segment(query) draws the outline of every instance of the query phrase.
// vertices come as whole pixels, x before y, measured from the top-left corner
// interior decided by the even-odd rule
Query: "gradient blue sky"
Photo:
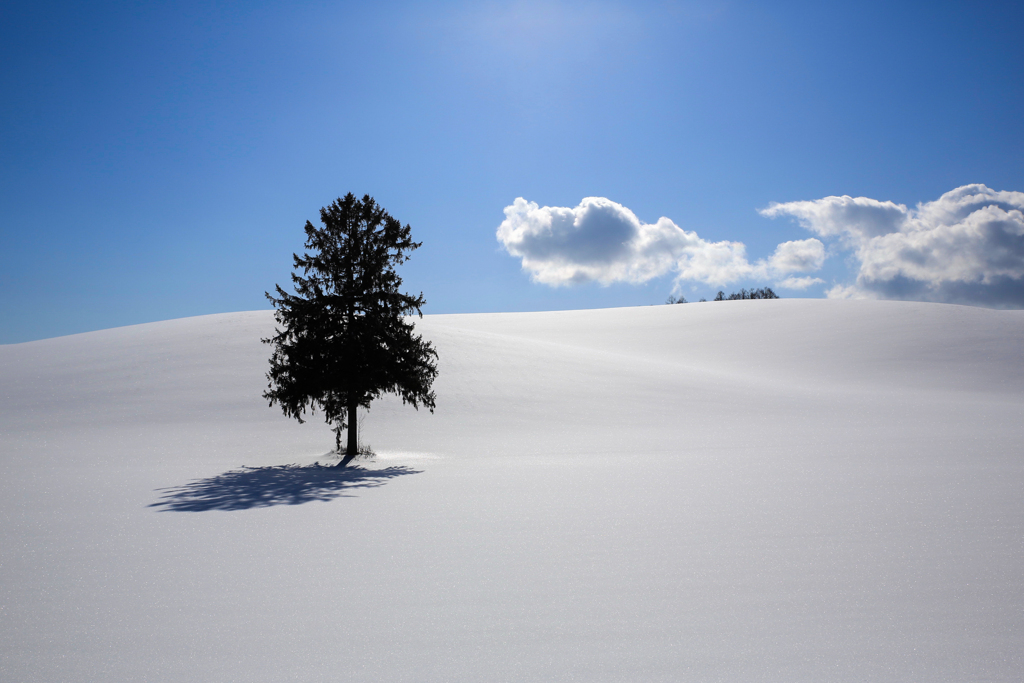
[[[751,260],[769,256],[778,243],[812,236],[791,219],[768,219],[757,212],[769,204],[850,194],[914,205],[971,182],[999,190],[1024,191],[1024,14],[1019,3],[953,3],[535,2],[502,3],[44,3],[10,2],[0,8],[0,342],[7,343],[183,316],[269,307],[262,293],[290,276],[291,252],[302,250],[302,224],[338,195],[370,193],[425,244],[402,270],[408,289],[425,292],[428,313],[565,309],[662,303],[673,288],[671,276],[636,285],[553,287],[533,282],[494,237],[505,208],[520,196],[543,205],[574,207],[586,196],[608,197],[650,223],[664,216],[705,239],[742,241]],[[827,282],[794,296],[821,296],[829,285],[853,281],[855,266],[838,254],[817,275]],[[695,283],[684,290],[688,298],[712,295],[719,287]]]

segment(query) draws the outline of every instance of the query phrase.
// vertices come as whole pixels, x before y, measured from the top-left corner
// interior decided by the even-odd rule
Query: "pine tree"
[[[433,412],[436,396],[430,388],[437,374],[435,348],[416,334],[408,316],[414,312],[422,317],[423,295],[415,296],[399,292],[402,281],[395,271],[421,243],[412,242],[410,225],[403,226],[366,194],[360,201],[351,192],[319,211],[323,228],[305,222],[305,255],[293,254],[294,266],[292,277],[295,295],[275,286],[277,296],[265,293],[275,308],[275,336],[261,341],[273,345],[267,390],[263,395],[271,406],[278,403],[285,414],[302,422],[306,409],[313,415],[318,407],[335,433],[335,445],[340,454],[342,430],[348,429],[347,449],[339,467],[344,467],[357,453],[357,410],[383,394],[392,392],[417,409],[422,405]]]

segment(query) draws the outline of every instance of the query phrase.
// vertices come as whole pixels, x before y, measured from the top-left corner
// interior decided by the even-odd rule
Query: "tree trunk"
[[[338,466],[345,467],[357,454],[358,449],[357,432],[357,408],[358,404],[353,400],[349,403],[348,410],[348,436],[346,452],[344,457]]]

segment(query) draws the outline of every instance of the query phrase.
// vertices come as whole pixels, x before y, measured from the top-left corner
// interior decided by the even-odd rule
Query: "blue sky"
[[[428,313],[534,310],[658,304],[676,290],[690,299],[772,282],[761,269],[727,283],[680,279],[675,269],[643,281],[585,281],[561,287],[537,281],[495,236],[515,198],[571,210],[587,197],[606,198],[645,225],[664,217],[707,243],[742,242],[750,263],[770,258],[780,242],[821,240],[828,258],[811,274],[822,282],[783,296],[823,296],[853,288],[867,294],[1020,307],[1020,295],[956,294],[901,265],[896,270],[863,224],[827,228],[824,204],[794,205],[842,195],[904,205],[917,228],[931,219],[913,209],[967,184],[982,184],[990,193],[975,201],[1017,213],[1024,184],[1024,46],[1024,15],[1019,4],[862,4],[707,2],[315,3],[12,3],[0,7],[0,342],[7,343],[189,315],[268,308],[262,293],[289,278],[292,251],[302,250],[302,224],[339,195],[370,193],[424,243],[402,272],[409,290],[425,292]],[[983,265],[960,278],[968,287],[1018,286],[1018,265],[998,273]],[[773,218],[759,213],[775,202],[785,205]],[[896,286],[917,276],[928,288]]]

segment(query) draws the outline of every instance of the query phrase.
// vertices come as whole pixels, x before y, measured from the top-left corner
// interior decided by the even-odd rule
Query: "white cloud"
[[[767,277],[776,277],[787,273],[816,271],[821,268],[825,259],[825,250],[822,242],[814,238],[804,240],[790,241],[779,244],[774,253],[761,268]]]
[[[908,218],[906,206],[887,201],[883,202],[863,197],[854,198],[847,196],[839,197],[831,196],[819,200],[790,202],[783,204],[772,202],[768,208],[759,211],[763,215],[773,218],[783,215],[795,216],[801,225],[822,236],[875,236],[898,231]]]
[[[747,278],[782,279],[793,273],[807,272],[820,268],[825,258],[824,244],[815,238],[781,243],[770,258],[750,264],[743,243],[728,241],[711,242],[681,228],[664,216],[654,223],[642,223],[629,208],[605,198],[584,198],[577,207],[541,207],[520,197],[504,210],[506,217],[497,230],[497,237],[509,254],[521,258],[522,266],[535,281],[555,286],[594,281],[606,285],[616,282],[640,283],[671,273],[675,273],[677,286],[685,280],[724,284]]]
[[[945,193],[938,199],[910,209],[903,205],[866,198],[836,197],[771,205],[760,212],[767,217],[794,216],[802,226],[824,237],[838,237],[843,248],[853,251],[860,264],[855,285],[839,285],[828,292],[831,297],[871,297],[926,300],[1010,307],[1024,307],[1024,192],[995,191],[978,183]]]
[[[723,284],[741,279],[749,275],[751,271],[751,267],[746,258],[746,248],[742,243],[729,241],[709,242],[698,238],[695,233],[688,233],[694,236],[695,242],[681,253],[675,266],[678,272],[677,280],[689,280],[700,281],[710,284]]]
[[[803,290],[811,286],[818,284],[823,284],[824,280],[814,277],[789,277],[777,283],[777,287],[786,289]]]
[[[876,298],[865,291],[860,289],[855,285],[845,285],[837,284],[826,291],[826,297],[832,299],[855,299]]]

